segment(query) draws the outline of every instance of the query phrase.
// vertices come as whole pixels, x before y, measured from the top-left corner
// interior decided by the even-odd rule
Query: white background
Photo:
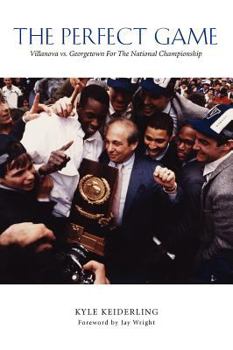
[[[216,4],[212,1],[152,1],[144,0],[137,4],[133,1],[89,1],[84,2],[68,0],[64,2],[46,1],[31,2],[23,0],[3,2],[1,6],[1,20],[0,24],[1,54],[0,76],[27,77],[107,76],[143,77],[147,76],[162,77],[178,76],[183,77],[232,77],[232,19],[231,0]],[[0,347],[5,350],[20,349],[80,349],[84,347],[88,349],[167,349],[171,348],[188,349],[232,349],[232,286],[172,285],[120,286],[0,286],[1,295],[0,302],[0,328],[1,332]],[[28,56],[31,48],[24,46],[18,47],[13,27],[51,27],[55,28],[68,27],[126,27],[159,27],[182,28],[217,27],[219,45],[209,48],[197,47],[188,49],[204,50],[204,57],[200,59],[194,58],[156,58],[114,59],[36,58]],[[158,322],[155,327],[134,329],[82,328],[77,327],[73,310],[78,307],[146,307],[159,309]],[[144,49],[152,50],[151,43],[145,43]],[[32,49],[42,49],[40,46]]]

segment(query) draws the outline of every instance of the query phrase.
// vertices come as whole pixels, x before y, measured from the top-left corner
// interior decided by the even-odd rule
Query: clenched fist
[[[171,192],[175,191],[177,187],[175,173],[171,170],[165,167],[157,166],[153,174],[155,181],[161,185],[167,192]]]

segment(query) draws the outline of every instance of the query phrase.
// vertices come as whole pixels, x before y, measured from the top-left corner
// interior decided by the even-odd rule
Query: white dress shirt
[[[88,138],[83,140],[83,158],[86,158],[94,161],[98,161],[99,157],[103,151],[104,145],[103,139],[99,131],[96,131],[95,134]]]

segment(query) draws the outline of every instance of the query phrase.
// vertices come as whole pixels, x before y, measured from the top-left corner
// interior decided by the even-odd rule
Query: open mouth
[[[153,107],[147,106],[149,107],[144,107],[143,110],[144,115],[145,114],[149,114],[153,113],[154,109]]]

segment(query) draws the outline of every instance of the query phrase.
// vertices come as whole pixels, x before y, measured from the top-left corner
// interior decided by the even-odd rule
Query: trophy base
[[[78,243],[82,245],[89,251],[97,255],[102,257],[104,256],[105,240],[103,237],[100,237],[87,232],[84,227],[77,224],[71,223],[70,226],[70,230],[68,238],[68,242],[71,243]]]

